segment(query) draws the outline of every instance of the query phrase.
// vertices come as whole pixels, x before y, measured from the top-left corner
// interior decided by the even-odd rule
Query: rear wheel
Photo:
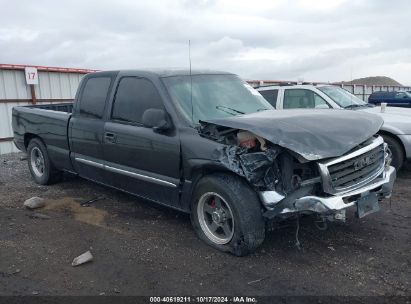
[[[43,142],[39,138],[35,138],[30,141],[27,149],[28,155],[28,161],[29,169],[33,178],[36,183],[44,185],[50,184],[56,182],[61,177],[61,173],[53,166],[48,155],[47,149]]]
[[[387,144],[390,151],[392,155],[392,161],[391,165],[395,167],[397,171],[401,168],[404,163],[405,156],[404,155],[404,151],[402,146],[397,139],[396,139],[389,135],[383,134],[381,134],[384,140]]]
[[[265,223],[262,215],[260,202],[254,190],[249,187],[247,183],[238,177],[230,174],[217,174],[204,177],[198,184],[193,197],[191,215],[192,224],[198,236],[208,244],[217,249],[226,252],[230,252],[235,255],[239,256],[243,256],[255,250],[264,241],[265,233]]]

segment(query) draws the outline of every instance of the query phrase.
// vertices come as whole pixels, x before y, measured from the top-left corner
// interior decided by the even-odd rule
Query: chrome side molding
[[[75,160],[81,163],[96,167],[97,168],[106,170],[111,172],[120,174],[124,175],[141,180],[158,184],[165,186],[172,187],[174,188],[178,186],[177,185],[173,183],[160,179],[141,174],[126,170],[125,170],[110,166],[97,162],[81,158],[76,157]]]
[[[125,175],[134,178],[154,183],[171,187],[177,187],[177,185],[173,183],[159,179],[152,177],[144,175],[129,171],[109,166],[106,165],[105,168],[107,170],[116,173]]]
[[[89,160],[81,158],[77,158],[76,156],[75,160],[81,163],[89,165],[102,169],[104,169],[104,164],[103,164]]]

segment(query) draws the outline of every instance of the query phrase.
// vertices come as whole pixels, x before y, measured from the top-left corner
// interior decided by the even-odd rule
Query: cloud
[[[114,2],[106,0],[94,1],[18,1],[0,0],[0,5],[8,10],[0,20],[0,62],[92,68],[100,69],[188,67],[188,39],[192,44],[191,52],[193,68],[208,68],[231,71],[245,78],[295,80],[301,77],[307,80],[326,81],[349,80],[352,74],[354,78],[375,75],[386,75],[406,84],[411,84],[410,63],[411,35],[408,22],[411,11],[411,2],[400,0],[394,4],[381,0],[361,0],[357,1],[337,0],[302,0],[298,1],[272,0],[268,1],[220,0],[175,0],[143,1],[121,0]]]

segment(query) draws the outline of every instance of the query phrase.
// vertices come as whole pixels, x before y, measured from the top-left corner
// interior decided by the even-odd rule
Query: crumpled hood
[[[282,111],[274,110],[268,110],[255,113],[205,121],[205,122],[235,129],[247,130],[273,143],[293,151],[308,160],[315,160],[341,156],[369,138],[378,132],[383,122],[381,118],[375,115],[362,112],[349,111],[343,110],[317,109],[315,110],[286,110]]]

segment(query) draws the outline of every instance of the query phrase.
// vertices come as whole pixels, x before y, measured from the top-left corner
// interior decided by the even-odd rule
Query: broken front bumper
[[[273,218],[278,215],[284,215],[299,212],[311,212],[323,214],[330,214],[335,213],[355,205],[360,197],[372,193],[376,195],[378,199],[390,197],[395,179],[396,179],[396,169],[390,166],[385,168],[381,175],[368,184],[352,191],[327,197],[309,196],[305,196],[295,199],[293,202],[281,203],[286,201],[285,197],[274,191],[264,191],[259,193],[261,201],[268,211],[263,214],[269,218]]]

